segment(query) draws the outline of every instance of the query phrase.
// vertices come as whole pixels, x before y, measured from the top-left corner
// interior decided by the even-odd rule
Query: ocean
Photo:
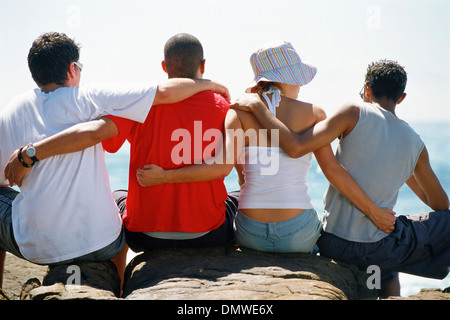
[[[410,123],[411,127],[422,137],[428,150],[432,167],[439,178],[442,185],[446,192],[450,195],[450,123],[446,122],[436,123]],[[127,189],[128,179],[129,145],[125,144],[116,154],[106,154],[106,160],[110,177],[111,190],[123,189]],[[417,293],[423,288],[445,288],[450,287],[450,275],[443,280],[437,280],[400,273],[401,295],[405,297]],[[314,158],[308,176],[308,185],[309,191],[314,207],[320,215],[323,209],[322,197],[326,190],[328,183]],[[431,211],[406,185],[401,188],[396,206],[393,210],[399,215],[406,215]],[[233,170],[225,179],[225,184],[228,191],[238,190],[237,173]],[[335,151],[336,141],[332,145]]]

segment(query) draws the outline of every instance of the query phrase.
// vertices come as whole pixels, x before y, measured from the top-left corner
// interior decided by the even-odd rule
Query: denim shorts
[[[9,252],[22,259],[26,259],[21,253],[19,248],[15,240],[14,235],[12,221],[12,202],[19,193],[14,189],[7,187],[0,187],[0,249]],[[118,255],[122,250],[125,244],[125,237],[123,229],[117,239],[105,247],[98,250],[79,257],[55,263],[51,265],[64,264],[85,261],[94,261],[98,262],[103,261],[107,261]]]
[[[7,187],[0,187],[0,249],[11,253],[23,259],[25,258],[22,255],[14,238],[13,232],[12,219],[12,203],[15,198],[18,194],[17,190]]]
[[[267,223],[254,220],[246,216],[239,210],[236,216],[234,227],[236,241],[239,245],[256,250],[270,252],[300,252],[309,253],[313,252],[316,242],[321,233],[322,225],[318,217],[317,212],[313,209],[306,209],[300,214],[290,219],[284,221],[273,223]]]

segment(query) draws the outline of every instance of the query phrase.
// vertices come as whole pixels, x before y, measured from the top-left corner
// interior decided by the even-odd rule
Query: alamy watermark
[[[67,7],[66,12],[68,16],[67,17],[66,23],[68,28],[73,29],[80,29],[81,27],[81,10],[80,6],[72,4]]]
[[[379,6],[375,5],[369,5],[366,10],[367,16],[366,25],[368,29],[373,30],[377,30],[381,29],[381,9]]]
[[[175,141],[179,142],[171,149],[171,159],[174,164],[200,164],[204,163],[209,164],[259,164],[261,175],[272,175],[277,173],[279,169],[279,153],[270,149],[279,147],[279,129],[274,129],[269,131],[266,129],[249,129],[245,131],[242,129],[225,129],[225,137],[221,130],[214,128],[207,129],[203,133],[203,128],[202,121],[194,121],[194,128],[193,133],[187,129],[181,128],[174,130],[171,136],[171,141]],[[243,148],[240,151],[240,156],[235,154],[235,147],[239,145],[243,147],[246,140],[250,146],[257,146],[258,142],[270,140],[270,148],[249,148],[246,154]],[[224,153],[224,144],[226,144],[225,156]],[[204,147],[204,142],[209,143]]]
[[[67,267],[66,274],[69,274],[69,277],[67,278],[66,285],[80,285],[81,283],[81,270],[79,266],[77,265],[71,265]]]
[[[381,289],[381,270],[379,266],[375,265],[369,265],[367,269],[366,273],[370,274],[366,282],[367,288],[372,290],[375,289]]]

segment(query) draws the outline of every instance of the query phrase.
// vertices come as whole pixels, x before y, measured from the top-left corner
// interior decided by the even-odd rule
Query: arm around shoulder
[[[315,125],[307,131],[293,135],[291,133],[291,139],[286,140],[289,144],[288,154],[294,158],[302,156],[310,152],[315,151],[331,143],[337,138],[344,136],[350,132],[356,124],[359,118],[359,107],[353,104],[345,104],[332,115],[328,117],[323,109],[317,106],[313,105],[313,112],[316,119]]]
[[[209,90],[221,94],[228,100],[230,100],[230,96],[227,88],[217,82],[205,79],[176,78],[172,78],[167,80],[159,82],[158,85],[153,105],[164,104],[169,104],[179,102],[188,98],[193,95],[205,90]]]
[[[153,186],[166,183],[182,183],[206,181],[224,178],[229,174],[240,155],[240,151],[243,147],[242,139],[237,138],[236,144],[234,134],[237,129],[242,129],[239,118],[234,110],[229,110],[226,116],[224,125],[225,127],[225,141],[220,150],[216,150],[217,156],[213,159],[204,159],[203,164],[195,164],[175,169],[166,170],[153,164],[149,164],[137,170],[137,179],[140,185],[144,187]]]
[[[108,118],[103,118],[93,121],[77,124],[67,129],[33,144],[36,150],[36,158],[42,160],[57,155],[80,151],[97,144],[113,136],[118,134],[118,130],[113,121]],[[4,170],[5,178],[9,180],[11,186],[15,184],[21,186],[22,181],[29,168],[25,168],[20,162],[31,163],[31,160],[25,152],[26,147],[15,151],[12,155]],[[19,158],[19,150],[21,153]]]

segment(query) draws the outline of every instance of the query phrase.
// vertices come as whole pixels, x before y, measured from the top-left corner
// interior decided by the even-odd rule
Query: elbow
[[[92,131],[86,131],[78,135],[78,139],[81,141],[84,141],[86,148],[89,147],[96,145],[99,143],[101,143],[103,141],[102,137],[100,133],[94,130],[90,130]]]
[[[430,205],[431,209],[435,211],[444,211],[449,209],[450,205],[448,197],[445,197],[447,198],[441,200],[441,201],[434,203]]]
[[[221,165],[219,170],[218,171],[219,178],[223,178],[227,177],[230,173],[234,166],[233,165],[223,164],[225,165]]]
[[[154,105],[161,104],[166,104],[169,98],[170,94],[170,90],[168,90],[166,86],[161,84],[158,84],[158,86],[156,94],[154,100]]]
[[[92,123],[84,130],[80,132],[80,139],[84,139],[88,144],[89,146],[93,146],[99,143],[108,138],[109,138],[108,131],[100,126],[100,122],[96,121],[98,122]]]
[[[286,153],[287,153],[289,157],[294,158],[298,158],[303,156],[309,152],[302,146],[295,146],[293,147],[288,149]]]

